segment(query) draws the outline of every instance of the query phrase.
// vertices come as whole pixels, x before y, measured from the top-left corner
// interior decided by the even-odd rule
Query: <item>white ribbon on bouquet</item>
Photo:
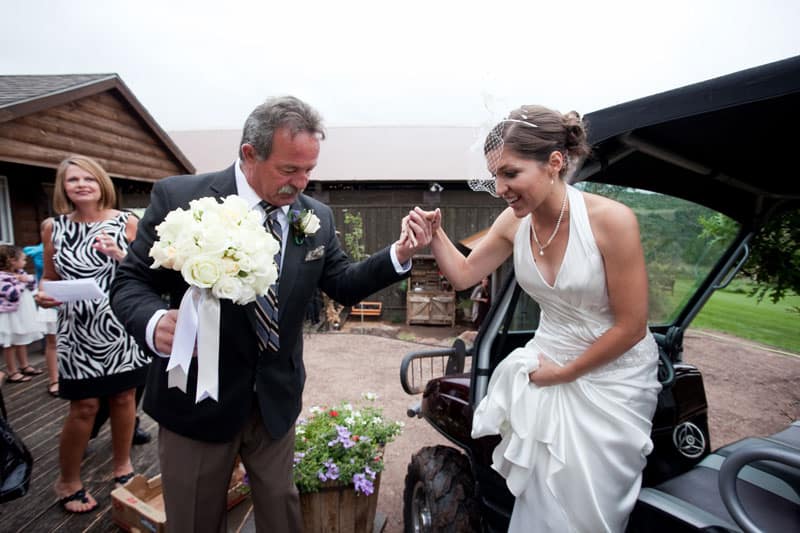
[[[182,392],[186,393],[190,365],[196,345],[198,368],[196,394],[196,404],[208,397],[218,402],[219,382],[219,351],[220,305],[219,300],[212,294],[211,290],[190,286],[183,296],[179,309],[172,351],[167,365],[168,379],[168,387],[178,387]]]

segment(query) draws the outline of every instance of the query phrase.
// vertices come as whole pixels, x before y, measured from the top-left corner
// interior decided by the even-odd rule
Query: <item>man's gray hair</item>
[[[303,132],[319,135],[320,139],[325,138],[321,115],[310,105],[293,96],[282,96],[269,99],[254,109],[246,120],[243,129],[239,152],[239,158],[244,159],[241,146],[248,143],[253,146],[259,159],[264,160],[268,158],[271,153],[274,134],[277,129],[284,127],[288,128],[291,133],[292,137]]]

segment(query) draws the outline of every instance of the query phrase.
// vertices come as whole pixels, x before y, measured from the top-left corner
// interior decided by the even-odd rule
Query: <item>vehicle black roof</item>
[[[713,208],[744,223],[756,221],[775,207],[784,208],[800,204],[800,185],[794,165],[800,119],[800,56],[782,60],[603,109],[586,115],[593,152],[573,181],[589,180],[641,188],[687,199]]]

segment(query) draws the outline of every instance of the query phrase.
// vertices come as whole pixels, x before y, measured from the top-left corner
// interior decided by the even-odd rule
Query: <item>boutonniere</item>
[[[320,219],[314,214],[313,210],[303,210],[291,210],[289,213],[289,219],[292,230],[295,243],[299,245],[303,243],[306,237],[312,235],[318,231],[320,227]]]

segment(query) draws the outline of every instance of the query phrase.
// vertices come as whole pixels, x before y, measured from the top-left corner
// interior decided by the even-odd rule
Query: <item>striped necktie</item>
[[[263,351],[277,352],[279,348],[278,309],[278,281],[268,289],[267,295],[257,296],[255,310],[259,348]],[[264,222],[265,228],[269,230],[278,243],[279,247],[274,259],[280,276],[282,234],[281,225],[277,218],[277,206],[273,206],[265,201],[261,201],[260,205],[267,215]]]

